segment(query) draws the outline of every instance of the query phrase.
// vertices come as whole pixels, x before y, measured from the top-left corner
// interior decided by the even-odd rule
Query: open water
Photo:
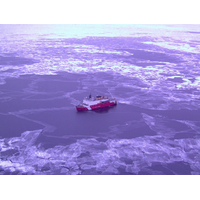
[[[200,174],[200,49],[200,25],[60,25],[0,25],[0,174],[77,174],[81,175],[88,174],[102,175],[107,174],[140,175],[144,174],[159,175]],[[115,97],[118,101],[118,105],[109,109],[100,110],[78,113],[75,108],[90,91],[94,95],[103,95]]]

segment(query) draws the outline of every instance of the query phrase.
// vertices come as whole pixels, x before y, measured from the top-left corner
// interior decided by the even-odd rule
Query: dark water
[[[199,154],[200,146],[200,67],[199,59],[200,41],[197,33],[200,29],[199,25],[153,25],[21,25],[0,25],[0,84],[0,174],[128,174],[174,175],[181,174],[200,174],[200,158]],[[118,106],[107,109],[85,112],[77,112],[75,106],[90,92],[94,95],[104,95],[116,97],[118,101]]]

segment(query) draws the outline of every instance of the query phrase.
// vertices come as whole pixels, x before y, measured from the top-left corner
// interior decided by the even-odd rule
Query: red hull
[[[77,111],[86,111],[89,110],[85,107],[82,107],[76,106]]]
[[[76,106],[77,111],[85,111],[98,109],[108,107],[113,106],[117,104],[117,101],[113,101],[115,102],[106,102],[93,105],[89,106],[89,110],[87,107],[80,106]]]

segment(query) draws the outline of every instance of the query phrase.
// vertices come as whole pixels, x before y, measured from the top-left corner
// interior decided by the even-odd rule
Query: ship
[[[92,97],[90,93],[89,97],[86,97],[84,98],[82,103],[76,106],[77,111],[87,111],[99,109],[113,106],[117,105],[117,101],[116,98],[110,98],[106,96],[97,95],[96,97]]]

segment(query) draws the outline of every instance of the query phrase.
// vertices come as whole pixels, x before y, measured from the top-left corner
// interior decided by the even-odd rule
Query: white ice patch
[[[190,42],[189,44],[188,41],[182,40],[184,41],[177,40],[179,41],[173,40],[172,40],[168,42],[164,39],[161,38],[156,41],[154,42],[144,42],[142,43],[156,45],[167,49],[176,50],[183,52],[194,53],[199,53],[200,49],[200,45],[197,45],[193,46],[195,45],[190,46]]]
[[[200,139],[179,139],[171,140],[160,135],[156,136],[147,136],[130,139],[109,139],[105,142],[100,142],[94,138],[82,139],[78,140],[74,143],[64,146],[57,146],[47,149],[40,148],[40,145],[36,146],[35,142],[42,130],[37,130],[35,131],[29,131],[25,132],[19,137],[7,139],[0,139],[0,150],[2,154],[1,157],[0,167],[4,170],[12,172],[31,174],[52,174],[56,173],[65,174],[80,174],[89,173],[91,169],[93,173],[108,174],[120,174],[120,169],[128,173],[133,173],[138,174],[139,172],[149,168],[150,173],[155,174],[162,174],[162,171],[151,171],[150,168],[154,163],[162,163],[162,165],[178,162],[187,162],[192,170],[192,174],[200,174],[199,154],[200,148]],[[146,119],[151,126],[155,126],[155,121],[150,116],[145,116]],[[6,152],[12,149],[16,153],[6,155]]]
[[[31,159],[31,150],[37,138],[42,131],[43,130],[37,130],[33,131],[27,131],[21,134],[21,137],[16,137],[8,139],[0,139],[0,152],[4,152],[5,153],[6,151],[13,150],[17,152],[12,155],[8,156],[4,156],[6,157],[6,159],[2,158],[5,157],[1,155],[1,158],[0,167],[4,169],[5,170],[10,170],[11,172],[18,171],[24,173],[33,174],[35,173],[35,169],[30,163],[26,163],[26,160]],[[15,154],[19,154],[16,159]],[[30,151],[29,149],[30,147]]]
[[[102,47],[98,47],[93,45],[69,45],[67,46],[73,49],[73,51],[80,53],[92,53],[90,54],[97,53],[113,54],[120,55],[122,55],[127,56],[132,55],[132,54],[126,51],[121,52],[123,51],[111,50],[109,50]]]
[[[56,75],[58,71],[63,71],[71,73],[84,74],[103,72],[111,74],[114,76],[123,76],[124,78],[122,82],[119,83],[113,79],[113,84],[121,84],[126,85],[133,89],[138,89],[142,91],[146,90],[145,94],[149,95],[149,97],[153,94],[157,94],[164,103],[155,106],[155,102],[150,102],[152,100],[143,96],[141,102],[141,96],[134,93],[128,98],[120,99],[121,102],[126,101],[130,102],[134,105],[151,109],[170,109],[172,104],[179,102],[184,102],[188,103],[191,99],[195,101],[188,105],[188,109],[195,109],[199,108],[198,95],[193,94],[184,94],[184,90],[200,90],[199,65],[198,57],[194,54],[189,54],[186,52],[199,52],[198,45],[194,47],[191,47],[189,41],[182,44],[173,39],[173,35],[170,35],[172,38],[166,41],[166,38],[159,37],[155,43],[147,43],[150,44],[159,45],[172,49],[176,49],[180,45],[186,45],[177,53],[174,54],[185,61],[177,64],[168,62],[159,62],[155,66],[155,62],[141,59],[136,59],[136,64],[127,63],[125,56],[131,55],[125,50],[118,51],[113,48],[105,48],[105,46],[100,46],[81,44],[68,44],[62,40],[40,40],[32,42],[28,41],[21,42],[20,40],[15,43],[13,41],[1,42],[2,46],[2,52],[12,52],[14,48],[17,56],[25,58],[36,58],[41,62],[30,65],[16,66],[10,66],[6,65],[1,67],[0,72],[0,84],[4,84],[7,77],[18,77],[21,75],[33,74],[40,75]],[[137,78],[142,84],[140,85],[134,84],[125,79],[127,78]],[[169,77],[180,77],[183,81],[182,83],[170,81]],[[175,91],[182,91],[182,95],[177,96]],[[168,33],[173,33],[172,28],[167,28]],[[75,105],[77,102],[71,99],[72,104]],[[154,52],[159,52],[161,51],[158,47]],[[157,28],[155,29],[151,27],[150,30],[154,32]],[[180,105],[179,108],[184,108],[186,105]],[[135,62],[134,55],[132,55],[133,63]],[[136,66],[143,63],[146,65],[144,66]],[[90,88],[91,84],[83,86]],[[163,50],[163,53],[169,53]],[[111,54],[116,55],[112,57]],[[117,55],[120,55],[118,59]],[[15,69],[13,71],[9,69]],[[169,44],[169,46],[164,46]]]

